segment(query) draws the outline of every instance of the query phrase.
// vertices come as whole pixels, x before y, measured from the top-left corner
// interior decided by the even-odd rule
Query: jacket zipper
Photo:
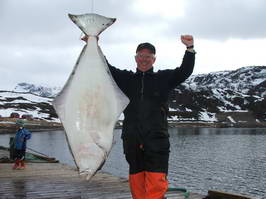
[[[144,96],[144,80],[145,72],[142,73],[141,86],[141,100],[143,100]]]

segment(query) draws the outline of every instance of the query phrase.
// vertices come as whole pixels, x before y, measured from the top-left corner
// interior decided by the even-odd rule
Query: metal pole
[[[28,147],[26,148],[34,152],[49,158],[49,156],[47,156],[47,155],[37,151]]]

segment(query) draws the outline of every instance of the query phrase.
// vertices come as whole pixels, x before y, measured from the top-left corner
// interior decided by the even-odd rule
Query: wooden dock
[[[0,166],[0,198],[17,199],[55,199],[59,198],[70,199],[130,199],[131,197],[127,179],[124,179],[107,174],[101,173],[96,174],[89,182],[79,176],[74,168],[58,163],[28,163],[26,170],[12,170],[12,164],[8,163],[2,163]],[[170,192],[166,195],[168,199],[181,199],[185,198],[183,192]],[[204,196],[190,192],[189,199],[202,199]]]
[[[132,199],[130,192],[127,179],[117,177],[104,173],[98,173],[89,181],[79,176],[76,169],[66,165],[58,163],[27,163],[27,168],[24,170],[12,170],[13,163],[0,163],[0,199],[76,199]],[[167,199],[226,199],[251,199],[253,198],[223,192],[213,191],[209,191],[207,196],[194,193],[185,194],[179,191],[169,191],[166,195]],[[6,157],[10,154],[5,150],[0,150],[0,157]]]

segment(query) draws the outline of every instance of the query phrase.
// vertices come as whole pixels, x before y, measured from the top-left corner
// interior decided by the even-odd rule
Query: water
[[[171,149],[168,178],[171,186],[187,188],[190,191],[205,194],[211,189],[249,195],[259,199],[266,198],[266,149],[265,145],[266,141],[266,129],[233,129],[189,128],[174,128],[169,130],[170,135]],[[36,150],[56,158],[62,162],[71,166],[75,166],[73,159],[69,151],[64,132],[60,131],[52,132],[34,132],[32,138],[28,143],[28,148]],[[122,148],[122,143],[120,138],[121,130],[115,130],[115,144],[107,161],[104,166],[103,171],[122,177],[127,177],[128,173],[128,166],[124,158]],[[0,145],[8,147],[9,137],[15,135],[0,135]]]

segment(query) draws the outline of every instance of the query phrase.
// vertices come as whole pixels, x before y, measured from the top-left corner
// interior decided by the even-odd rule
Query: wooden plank
[[[104,173],[97,173],[89,182],[79,176],[77,170],[66,165],[58,163],[28,163],[26,170],[12,170],[12,164],[6,163],[4,164],[0,164],[0,198],[6,198],[13,199],[18,198],[25,199],[29,198],[31,199],[35,198],[42,199],[78,199],[82,198],[97,199],[132,199],[127,179],[117,177]],[[170,199],[185,199],[183,193],[179,192],[167,192],[166,197]],[[202,199],[203,195],[191,193],[189,199]]]
[[[210,190],[208,192],[208,197],[206,198],[211,199],[254,199],[252,198],[247,196],[231,193],[227,193],[222,191]]]

